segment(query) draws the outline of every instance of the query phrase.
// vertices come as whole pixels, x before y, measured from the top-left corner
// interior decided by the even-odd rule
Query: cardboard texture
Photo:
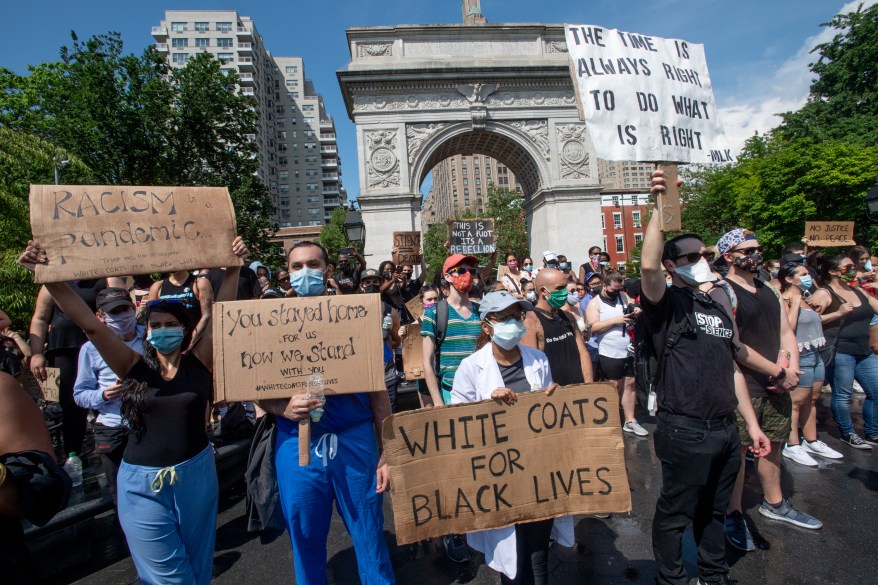
[[[60,368],[46,367],[47,377],[46,382],[41,382],[34,377],[28,369],[23,369],[21,380],[24,389],[30,396],[36,400],[43,400],[49,402],[59,402],[60,382]]]
[[[393,247],[395,250],[392,255],[392,260],[395,265],[407,265],[417,266],[422,263],[421,248],[421,231],[395,231],[393,234]]]
[[[409,301],[405,304],[406,307],[413,319],[418,320],[422,318],[424,311],[423,305],[421,302],[420,296],[416,296]]]
[[[502,527],[516,523],[573,514],[622,513],[631,511],[631,499],[624,457],[624,443],[618,419],[619,400],[613,384],[603,383],[560,387],[550,398],[543,392],[519,393],[516,405],[502,406],[492,401],[399,413],[383,421],[383,445],[389,469],[397,544],[406,544],[436,536]]]
[[[659,163],[658,169],[664,171],[666,183],[666,191],[658,196],[656,206],[659,216],[661,231],[665,233],[676,231],[681,231],[682,227],[681,222],[681,205],[679,195],[679,187],[677,186],[678,172],[678,168],[676,164],[670,163]]]
[[[236,230],[234,210],[227,189],[222,187],[95,186],[90,185],[30,185],[30,217],[33,236],[46,250],[50,262],[36,266],[35,281],[39,283],[205,268],[239,265],[240,261],[230,249]]]
[[[421,327],[421,323],[413,323],[405,326],[406,333],[402,340],[402,358],[405,377],[406,380],[424,379],[423,356],[423,337],[420,336]]]
[[[468,255],[492,253],[496,250],[496,244],[494,240],[494,220],[490,218],[477,218],[473,219],[451,219],[447,221],[449,249],[450,255],[459,253]]]
[[[324,375],[326,395],[363,392],[385,391],[380,295],[344,295],[301,298],[223,302],[214,304],[212,321],[214,350],[214,388],[216,401],[234,401],[285,398],[306,392],[309,375],[318,370]]]
[[[814,247],[852,246],[857,244],[853,238],[855,226],[855,222],[829,221],[815,221],[811,222],[806,222],[805,231],[805,242],[807,246]]]

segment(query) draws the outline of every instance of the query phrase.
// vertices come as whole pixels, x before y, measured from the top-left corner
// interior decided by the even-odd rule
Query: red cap
[[[447,258],[443,266],[443,274],[447,273],[451,269],[464,262],[471,262],[476,268],[479,262],[477,258],[473,256],[469,256],[457,253],[452,255]]]

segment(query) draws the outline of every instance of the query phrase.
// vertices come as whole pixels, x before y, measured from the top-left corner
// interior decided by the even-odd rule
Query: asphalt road
[[[871,585],[878,582],[878,556],[871,552],[878,506],[878,451],[857,451],[840,444],[828,408],[828,395],[824,395],[819,412],[819,429],[823,440],[846,455],[842,461],[821,460],[819,468],[809,468],[784,460],[782,480],[784,492],[797,507],[822,519],[826,525],[821,531],[811,531],[771,521],[757,513],[761,493],[752,468],[749,464],[744,506],[759,550],[748,554],[728,552],[733,579],[743,584],[788,585],[808,584]],[[607,519],[576,517],[576,548],[553,547],[550,562],[552,584],[654,584],[655,568],[651,548],[651,521],[660,485],[660,465],[653,451],[652,438],[625,437],[625,447],[634,511]],[[224,494],[219,513],[213,582],[219,585],[241,585],[248,582],[266,585],[295,583],[288,535],[261,536],[245,532],[243,490],[237,487]],[[499,575],[487,567],[476,553],[469,564],[453,564],[445,556],[440,543],[416,551],[395,544],[389,498],[385,498],[386,536],[399,584],[499,584]],[[95,541],[90,559],[77,568],[57,575],[47,582],[56,584],[123,585],[139,582],[111,512],[99,519],[104,537]],[[359,584],[351,541],[338,515],[333,518],[328,547],[329,584]],[[685,553],[690,574],[694,577],[695,550],[689,533]],[[855,423],[861,431],[860,411],[864,395],[858,393],[855,397]],[[644,424],[651,431],[654,425]]]

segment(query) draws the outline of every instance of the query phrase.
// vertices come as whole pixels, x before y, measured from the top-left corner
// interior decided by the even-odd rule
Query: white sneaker
[[[830,459],[843,459],[843,454],[831,448],[823,442],[819,440],[813,442],[803,441],[802,446],[805,451],[810,454],[815,454]]]
[[[634,434],[638,436],[648,436],[648,431],[641,426],[635,419],[624,424],[622,428],[624,432],[630,433]]]
[[[784,457],[802,465],[813,467],[817,467],[818,463],[803,449],[801,445],[786,445],[783,447],[782,454]]]

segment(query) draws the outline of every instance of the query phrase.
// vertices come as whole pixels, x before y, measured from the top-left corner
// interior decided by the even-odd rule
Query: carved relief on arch
[[[367,183],[369,187],[382,189],[400,186],[400,173],[399,160],[397,154],[397,131],[379,130],[365,133],[365,138],[367,149],[367,160],[366,164],[367,176]]]
[[[406,131],[408,155],[408,163],[412,164],[426,143],[435,135],[451,125],[450,123],[416,123],[406,125]]]
[[[393,42],[378,42],[376,43],[365,43],[357,45],[358,52],[357,56],[361,58],[392,56]]]
[[[550,151],[547,120],[525,120],[523,121],[517,121],[509,122],[509,125],[519,130],[528,136],[532,143],[536,146],[539,153],[546,161],[550,161]]]
[[[590,176],[590,158],[587,139],[586,125],[582,124],[566,124],[556,126],[556,132],[558,144],[560,173],[563,179],[578,179]]]

